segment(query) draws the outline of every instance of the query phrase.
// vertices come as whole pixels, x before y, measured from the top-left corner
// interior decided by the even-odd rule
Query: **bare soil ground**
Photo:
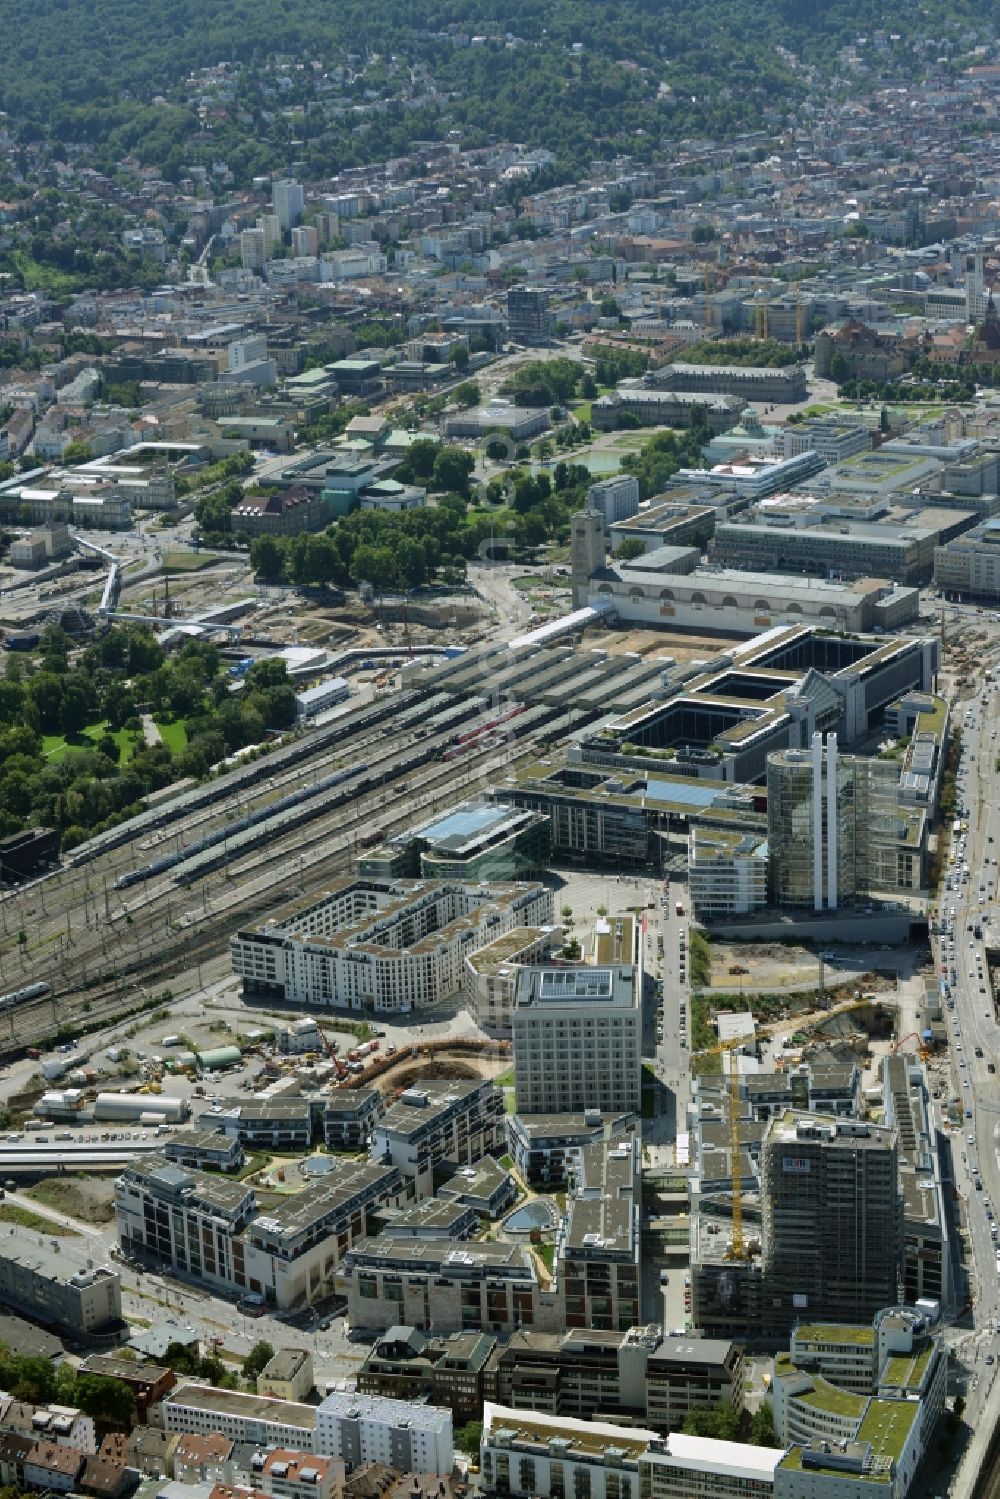
[[[57,1176],[43,1179],[25,1189],[25,1194],[51,1208],[65,1212],[68,1216],[88,1223],[105,1224],[114,1218],[114,1180],[109,1177]]]

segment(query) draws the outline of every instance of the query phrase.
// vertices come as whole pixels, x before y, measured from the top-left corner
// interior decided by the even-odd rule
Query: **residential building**
[[[844,1322],[870,1322],[879,1309],[898,1301],[903,1265],[903,1216],[899,1182],[898,1140],[894,1129],[839,1118],[791,1110],[769,1121],[761,1152],[762,1268],[773,1321],[792,1325],[802,1312]]]
[[[639,1461],[647,1447],[658,1438],[656,1433],[642,1428],[551,1416],[544,1412],[516,1410],[487,1402],[484,1407],[480,1465],[483,1488],[489,1493],[517,1496],[524,1499],[557,1499],[571,1495],[588,1495],[590,1499],[640,1499]]]
[[[272,182],[272,205],[273,213],[277,219],[282,234],[286,234],[299,222],[304,206],[304,191],[300,183],[290,179],[277,179]]]
[[[342,1495],[345,1477],[345,1464],[340,1460],[307,1452],[300,1452],[281,1447],[268,1452],[255,1453],[251,1461],[251,1476],[254,1484],[273,1499],[338,1499]]]
[[[433,1195],[435,1167],[445,1162],[461,1165],[474,1163],[489,1152],[502,1149],[504,1138],[504,1106],[502,1093],[489,1081],[442,1081],[422,1078],[418,1085],[404,1091],[375,1126],[370,1147],[371,1160],[389,1163],[412,1183],[418,1196]]]
[[[23,1467],[24,1483],[27,1488],[47,1492],[66,1493],[74,1490],[85,1464],[85,1455],[77,1449],[41,1440],[24,1456]]]
[[[454,1461],[452,1412],[441,1406],[414,1404],[381,1396],[334,1392],[316,1408],[316,1450],[333,1457],[341,1458],[353,1468],[364,1462],[381,1462],[402,1472],[433,1473],[445,1477],[451,1473]]]
[[[122,1317],[121,1287],[118,1273],[109,1267],[94,1264],[92,1246],[63,1238],[56,1241],[9,1224],[0,1243],[0,1302],[36,1322],[97,1347],[114,1347],[127,1337],[127,1327]]]
[[[457,1245],[435,1238],[395,1238],[386,1234],[361,1242],[348,1251],[337,1277],[337,1291],[347,1296],[349,1325],[382,1332],[400,1323],[439,1334],[472,1329],[494,1332],[513,1332],[517,1326],[555,1328],[560,1314],[558,1295],[540,1286],[537,1269],[526,1245],[501,1241],[473,1241]]]
[[[556,1234],[557,1284],[562,1297],[564,1326],[626,1331],[640,1322],[640,1149],[636,1137],[631,1135],[615,1144],[596,1144],[582,1150],[579,1170],[572,1182],[565,1216]]]
[[[227,1134],[220,1130],[187,1129],[175,1131],[164,1143],[163,1150],[167,1160],[179,1165],[201,1170],[208,1169],[231,1173],[240,1170],[245,1160],[245,1153],[238,1137]]]
[[[317,1411],[314,1406],[262,1397],[253,1394],[224,1390],[197,1383],[185,1383],[169,1393],[158,1407],[164,1430],[169,1433],[219,1434],[238,1443],[247,1443],[266,1448],[284,1447],[311,1452],[316,1450]]]
[[[97,1453],[97,1446],[94,1420],[78,1408],[56,1404],[39,1405],[8,1399],[0,1418],[4,1429],[28,1436],[35,1442],[50,1442],[73,1449],[84,1455]]]
[[[358,1393],[389,1397],[412,1404],[423,1403],[450,1409],[456,1423],[462,1424],[480,1417],[486,1392],[486,1369],[498,1346],[495,1336],[482,1332],[454,1332],[447,1336],[428,1336],[418,1328],[395,1325],[376,1339],[357,1376]]]
[[[540,926],[552,920],[552,893],[537,883],[466,885],[456,881],[409,882],[362,877],[341,882],[288,919],[238,931],[230,943],[234,971],[243,978],[244,992],[279,996],[288,1001],[344,1007],[362,1012],[390,1013],[422,1008],[459,991],[464,986],[464,957],[517,926]]]
[[[506,1117],[507,1148],[521,1177],[533,1185],[558,1185],[578,1176],[581,1169],[582,1152],[594,1144],[618,1139],[635,1126],[635,1115],[630,1111],[619,1114],[604,1114],[598,1109],[588,1109],[577,1113],[561,1114],[513,1114]]]
[[[365,1150],[369,1147],[374,1129],[386,1112],[385,1098],[378,1088],[352,1090],[339,1090],[325,1101],[323,1111],[323,1142],[331,1149],[355,1152]]]
[[[305,1401],[314,1389],[314,1376],[312,1355],[308,1349],[302,1348],[286,1347],[278,1350],[257,1377],[257,1394],[285,1400]]]
[[[310,1304],[332,1293],[335,1275],[344,1250],[369,1233],[368,1217],[379,1205],[398,1205],[406,1193],[402,1176],[393,1167],[346,1160],[305,1191],[287,1198],[260,1214],[253,1190],[238,1183],[173,1166],[153,1155],[131,1165],[116,1181],[116,1206],[119,1238],[124,1250],[148,1262],[163,1263],[218,1287],[221,1291],[290,1309]]]
[[[554,318],[549,306],[549,293],[544,288],[521,286],[509,288],[507,295],[507,311],[508,333],[512,341],[529,346],[546,345],[551,342],[554,325]]]
[[[653,1438],[638,1460],[643,1495],[650,1499],[704,1499],[707,1494],[721,1499],[769,1499],[775,1488],[775,1474],[783,1455],[783,1449],[688,1435],[677,1430],[666,1436]]]
[[[952,1242],[949,1230],[946,1185],[937,1146],[938,1138],[926,1069],[912,1053],[887,1056],[883,1065],[883,1123],[897,1130],[900,1152],[900,1185],[903,1199],[904,1265],[904,1298],[911,1306],[928,1300],[942,1304],[947,1300],[952,1279]]]
[[[601,511],[606,533],[615,523],[627,520],[638,515],[640,494],[638,479],[629,474],[618,474],[589,485],[586,495],[585,508]]]
[[[607,1112],[639,1111],[641,1100],[641,969],[627,963],[600,967],[523,968],[518,979],[512,1021],[515,1070],[515,1105],[517,1113],[568,1113],[591,1107]]]
[[[437,1184],[435,1201],[439,1204],[450,1203],[469,1209],[482,1219],[496,1222],[517,1199],[518,1188],[512,1176],[494,1156],[486,1155],[473,1165],[463,1165],[455,1168],[444,1167],[452,1172],[448,1179]]]
[[[183,1433],[179,1435],[173,1450],[173,1476],[176,1482],[186,1484],[228,1484],[232,1482],[234,1471],[234,1440],[217,1432],[207,1433]]]
[[[211,1130],[237,1140],[252,1150],[267,1149],[284,1153],[294,1153],[308,1150],[312,1142],[313,1125],[311,1105],[307,1099],[292,1094],[235,1100],[222,1099],[214,1102],[198,1116],[197,1125],[200,1131]]]

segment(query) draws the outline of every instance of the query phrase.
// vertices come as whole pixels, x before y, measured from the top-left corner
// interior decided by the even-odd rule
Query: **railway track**
[[[174,916],[171,903],[199,906],[197,892],[180,891],[169,878],[149,894],[139,917],[123,910],[117,920],[86,929],[90,942],[73,950],[52,973],[53,994],[0,1016],[0,1056],[29,1044],[43,1044],[64,1026],[84,1020],[89,1026],[123,1017],[147,1007],[181,975],[192,975],[192,983],[213,981],[229,972],[227,938],[237,924],[250,924],[298,897],[306,878],[311,887],[351,873],[359,831],[370,828],[373,807],[364,802],[318,821],[305,842],[300,837],[294,852],[275,847],[264,860],[251,852],[216,880],[226,899],[209,898],[207,886],[201,909]],[[389,833],[407,826],[416,814],[427,816],[443,809],[481,780],[484,771],[529,761],[534,754],[530,740],[518,753],[498,757],[496,747],[473,748],[461,763],[431,763],[411,784],[411,794],[393,801],[390,781],[378,806],[380,823]],[[134,947],[117,940],[120,932],[135,938]],[[66,983],[66,963],[72,964],[73,984]],[[341,830],[331,839],[331,821]],[[313,857],[299,863],[306,849]]]

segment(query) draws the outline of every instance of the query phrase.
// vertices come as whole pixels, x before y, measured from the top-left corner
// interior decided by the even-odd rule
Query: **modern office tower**
[[[586,497],[587,508],[599,510],[603,516],[606,531],[614,523],[632,518],[638,514],[640,496],[638,480],[632,475],[623,474],[613,476],[590,485]]]
[[[527,345],[544,345],[551,341],[555,321],[549,307],[549,295],[546,289],[523,286],[509,288],[507,300],[508,333],[512,341]]]
[[[299,221],[304,205],[304,194],[302,185],[291,179],[278,179],[272,182],[272,204],[273,212],[278,219],[282,232],[286,233]]]
[[[771,1120],[763,1142],[761,1183],[763,1258],[762,1262],[767,1316],[775,1325],[807,1318],[869,1324],[880,1309],[898,1302],[901,1293],[903,1253],[903,1206],[899,1183],[898,1141],[895,1130],[843,1118],[790,1110]]]
[[[906,854],[905,814],[898,801],[899,767],[889,760],[839,756],[836,735],[815,734],[808,750],[790,749],[770,754],[767,764],[769,878],[769,898],[775,906],[810,906],[816,911],[833,910],[874,888],[895,888],[901,883],[900,856]]]
[[[636,970],[629,964],[611,966],[567,968],[541,967],[525,968],[519,976],[512,1019],[515,1077],[515,1105],[518,1113],[571,1113],[591,1109],[607,1112],[639,1111],[641,1104],[641,1013]]]
[[[573,515],[571,519],[571,571],[574,608],[586,605],[590,576],[606,564],[605,524],[602,512],[596,509],[586,509]]]

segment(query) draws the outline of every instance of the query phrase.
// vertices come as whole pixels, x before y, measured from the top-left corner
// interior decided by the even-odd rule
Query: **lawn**
[[[0,1203],[0,1223],[9,1223],[53,1237],[63,1237],[78,1236],[77,1230],[64,1223],[11,1203]]]
[[[218,560],[215,556],[198,553],[190,551],[164,553],[162,561],[162,571],[171,573],[194,572],[214,565]]]
[[[164,744],[170,749],[171,753],[180,753],[186,748],[188,741],[185,719],[175,719],[171,721],[165,718],[155,720]]]
[[[126,765],[143,742],[143,735],[122,729],[112,732],[105,719],[87,727],[79,734],[68,739],[63,734],[42,735],[42,748],[43,758],[55,762],[62,760],[71,755],[91,751],[102,737],[109,734],[118,746],[121,765]]]

